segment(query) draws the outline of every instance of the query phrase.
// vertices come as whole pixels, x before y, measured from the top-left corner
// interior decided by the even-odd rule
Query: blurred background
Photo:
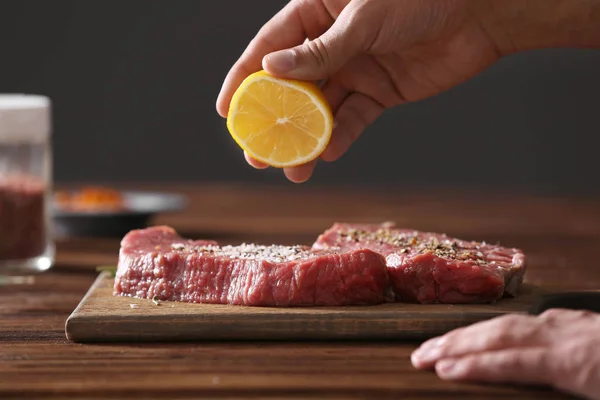
[[[0,7],[0,92],[20,92],[44,94],[52,97],[54,108],[54,173],[56,182],[258,182],[292,186],[278,170],[257,171],[248,166],[215,110],[215,99],[228,70],[260,27],[285,4],[285,0],[231,1],[170,0],[1,0]],[[366,184],[397,186],[440,185],[555,193],[600,192],[598,156],[600,124],[600,51],[555,49],[511,56],[475,79],[435,98],[393,109],[367,130],[350,152],[336,163],[320,164],[308,186]]]

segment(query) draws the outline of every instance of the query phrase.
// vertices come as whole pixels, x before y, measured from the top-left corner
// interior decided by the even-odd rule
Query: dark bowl
[[[53,229],[56,236],[74,236],[115,237],[122,236],[131,230],[147,227],[150,218],[157,214],[182,210],[187,204],[185,197],[174,194],[151,192],[122,191],[125,209],[116,211],[102,211],[94,212],[65,210],[53,204],[52,207]]]

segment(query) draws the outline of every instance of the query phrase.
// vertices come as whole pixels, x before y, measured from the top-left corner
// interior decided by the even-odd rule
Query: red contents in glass
[[[40,178],[26,176],[13,176],[0,178],[0,260],[21,260],[39,256],[44,253],[46,245],[45,206],[45,184]]]

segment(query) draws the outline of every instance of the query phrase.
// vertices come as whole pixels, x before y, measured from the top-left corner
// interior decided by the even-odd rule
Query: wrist
[[[481,19],[483,27],[488,33],[502,55],[523,51],[544,48],[570,47],[575,48],[600,48],[600,0],[489,0],[479,3],[482,7]]]

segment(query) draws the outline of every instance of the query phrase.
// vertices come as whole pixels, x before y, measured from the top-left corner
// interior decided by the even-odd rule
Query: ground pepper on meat
[[[262,245],[242,243],[241,245],[231,246],[233,245],[219,246],[212,245],[206,246],[195,246],[187,247],[181,243],[177,243],[170,246],[175,250],[182,251],[192,251],[218,257],[224,257],[242,259],[263,259],[272,262],[287,262],[292,261],[305,260],[313,256],[313,255],[307,247],[298,245],[294,246],[272,245]]]
[[[483,253],[479,251],[473,252],[458,245],[457,241],[447,240],[441,242],[435,237],[424,240],[418,237],[418,231],[411,234],[394,232],[386,228],[381,228],[375,231],[370,231],[359,229],[349,229],[341,231],[339,235],[347,240],[358,243],[363,242],[374,242],[380,245],[384,244],[401,248],[397,251],[402,254],[412,253],[417,254],[431,253],[436,256],[452,259],[463,260],[471,260],[479,264],[485,264],[487,262]],[[479,245],[475,245],[475,249],[479,249]]]

